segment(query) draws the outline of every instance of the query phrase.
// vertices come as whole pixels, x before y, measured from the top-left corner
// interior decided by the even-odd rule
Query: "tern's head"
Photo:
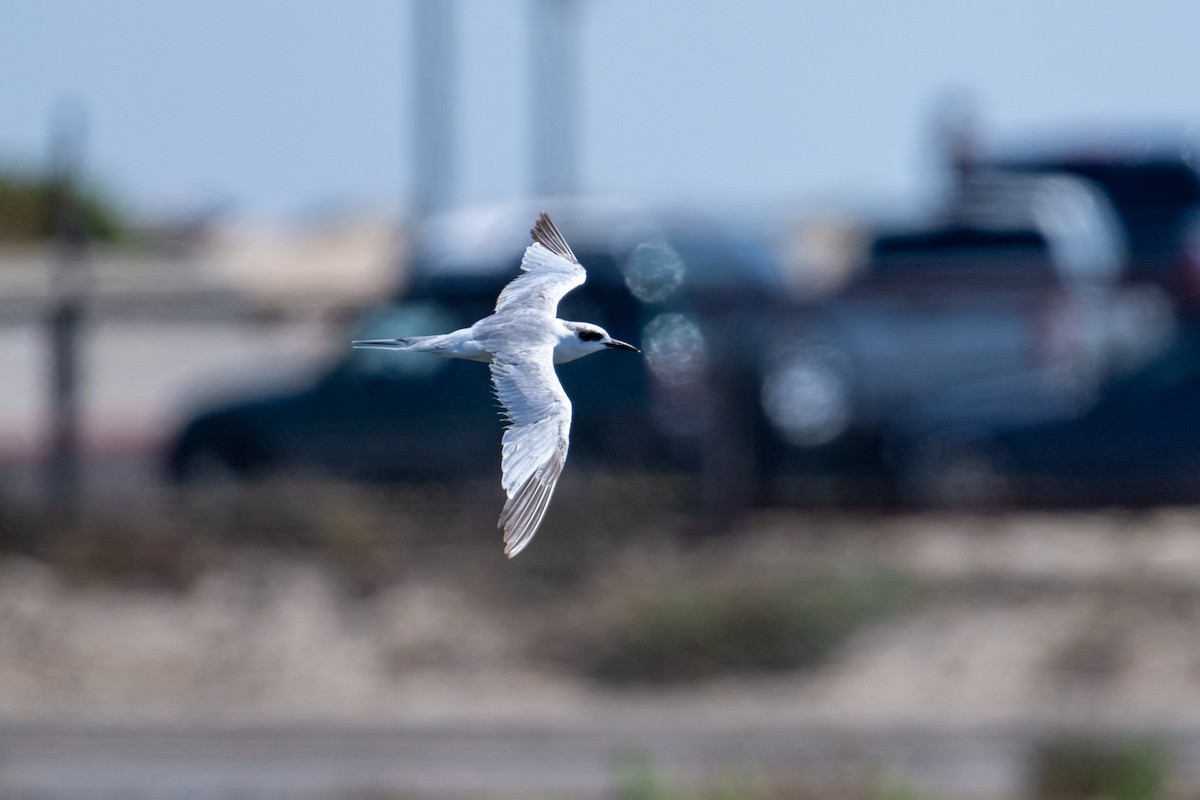
[[[612,337],[603,329],[596,325],[588,323],[563,321],[570,335],[561,340],[555,349],[555,362],[560,363],[573,360],[608,348],[641,352],[636,347]]]

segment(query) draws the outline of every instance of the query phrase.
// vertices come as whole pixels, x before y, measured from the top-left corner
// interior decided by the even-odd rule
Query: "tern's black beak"
[[[610,348],[626,350],[638,353],[642,352],[639,349],[627,343],[615,339],[611,339],[605,343],[605,346]]]

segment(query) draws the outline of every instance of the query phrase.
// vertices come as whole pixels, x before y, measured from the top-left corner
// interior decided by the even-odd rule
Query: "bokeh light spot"
[[[629,289],[639,300],[649,303],[660,303],[673,295],[682,283],[685,269],[682,257],[666,242],[657,241],[640,243],[630,255],[625,266],[625,280]]]
[[[657,377],[669,383],[684,383],[698,378],[706,363],[706,347],[702,333],[697,325],[682,314],[668,313],[654,318],[646,327],[643,334],[644,349],[649,367]]]
[[[788,441],[801,446],[817,446],[832,441],[848,427],[851,419],[851,400],[848,382],[842,370],[819,350],[810,349],[798,353],[767,374],[764,380],[762,395],[762,405],[768,418]]]

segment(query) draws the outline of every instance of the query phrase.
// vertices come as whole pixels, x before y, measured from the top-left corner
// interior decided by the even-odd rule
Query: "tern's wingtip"
[[[547,248],[553,253],[576,263],[578,261],[565,239],[547,212],[542,211],[530,232],[533,241]]]

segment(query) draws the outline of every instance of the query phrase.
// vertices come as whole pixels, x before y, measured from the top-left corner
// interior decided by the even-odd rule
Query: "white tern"
[[[499,293],[494,313],[467,327],[447,334],[353,341],[353,347],[422,352],[489,363],[496,396],[505,409],[507,425],[502,440],[502,485],[508,497],[497,524],[504,532],[505,553],[510,559],[526,547],[542,521],[567,457],[572,406],[558,379],[553,366],[610,348],[640,352],[632,345],[615,339],[597,325],[557,319],[558,302],[571,290],[585,283],[586,272],[549,216],[543,211],[531,231],[533,242],[525,251],[521,264],[522,272]]]

